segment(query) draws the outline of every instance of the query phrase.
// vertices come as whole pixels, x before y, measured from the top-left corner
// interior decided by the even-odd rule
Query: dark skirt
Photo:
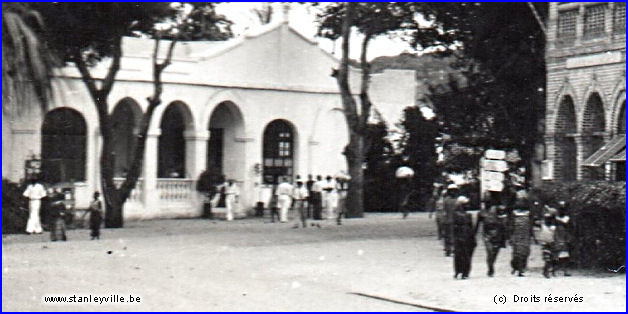
[[[51,239],[52,241],[56,241],[60,240],[65,241],[67,240],[65,230],[66,232],[66,226],[65,221],[63,216],[58,216],[54,221],[52,225],[51,235]]]

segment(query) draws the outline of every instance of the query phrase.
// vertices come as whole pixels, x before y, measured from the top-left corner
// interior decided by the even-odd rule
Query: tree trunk
[[[347,192],[346,209],[345,218],[362,218],[364,209],[364,200],[363,196],[364,188],[364,182],[363,163],[365,156],[364,137],[350,130],[350,140],[345,151],[349,174],[351,178],[348,191]]]

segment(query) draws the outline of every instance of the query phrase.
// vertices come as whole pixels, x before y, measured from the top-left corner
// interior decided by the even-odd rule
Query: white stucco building
[[[316,42],[297,33],[286,22],[269,26],[261,32],[224,42],[187,42],[177,44],[172,64],[164,72],[163,102],[153,115],[147,141],[141,181],[125,206],[124,215],[126,219],[137,219],[199,216],[201,212],[194,184],[201,172],[209,167],[217,167],[229,178],[237,181],[242,189],[241,215],[258,201],[261,186],[272,182],[277,175],[334,174],[347,168],[342,151],[347,142],[347,129],[342,110],[341,99],[335,79],[329,75],[338,65],[338,60],[318,47]],[[99,125],[95,107],[77,71],[72,66],[62,70],[54,82],[53,103],[46,113],[34,110],[13,116],[3,115],[3,177],[13,181],[24,179],[24,162],[32,155],[41,155],[44,177],[49,182],[71,182],[75,186],[77,207],[87,207],[92,192],[99,189]],[[151,58],[154,40],[125,37],[120,71],[109,99],[116,136],[116,174],[121,177],[128,164],[140,116],[147,106],[146,98],[153,93]],[[399,121],[403,109],[415,103],[415,71],[393,70],[373,75],[370,94],[375,106],[390,124]],[[91,71],[95,77],[103,77],[107,65],[105,61]],[[352,69],[353,92],[359,91],[359,71]],[[163,53],[168,44],[162,42]]]

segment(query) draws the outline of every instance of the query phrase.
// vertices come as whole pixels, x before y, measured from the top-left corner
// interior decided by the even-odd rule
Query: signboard
[[[492,159],[501,160],[505,159],[506,155],[506,152],[502,150],[498,150],[488,149],[490,150],[486,150],[484,155],[486,158],[487,159]]]
[[[508,170],[508,165],[506,161],[502,160],[484,160],[484,169],[489,171],[504,172]]]
[[[501,172],[489,171],[484,171],[482,177],[483,180],[499,181],[503,181],[505,179],[505,175]]]
[[[503,182],[501,181],[487,180],[483,182],[484,184],[484,188],[489,191],[501,192],[504,188],[505,187]]]

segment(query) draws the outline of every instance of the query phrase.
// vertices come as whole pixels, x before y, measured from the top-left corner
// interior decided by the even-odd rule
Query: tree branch
[[[98,93],[98,89],[93,78],[90,73],[86,63],[84,59],[82,58],[81,51],[78,49],[73,52],[73,60],[81,76],[82,81],[84,82],[89,92],[95,103],[97,99]]]
[[[120,62],[122,55],[122,50],[121,46],[122,36],[116,36],[114,41],[113,48],[112,62],[110,66],[107,74],[103,81],[101,88],[101,94],[104,98],[108,96],[115,82],[115,78],[120,68]]]
[[[352,95],[349,83],[349,45],[353,14],[355,8],[355,4],[350,2],[346,4],[346,11],[342,26],[342,55],[339,68],[335,75],[341,94],[344,113],[350,130],[356,132],[360,129],[356,103]]]
[[[360,63],[361,67],[361,84],[360,99],[361,103],[360,122],[360,128],[363,133],[367,131],[366,130],[372,104],[369,97],[368,92],[370,80],[370,65],[367,60],[368,43],[372,37],[371,33],[367,33],[364,38],[362,42]]]

